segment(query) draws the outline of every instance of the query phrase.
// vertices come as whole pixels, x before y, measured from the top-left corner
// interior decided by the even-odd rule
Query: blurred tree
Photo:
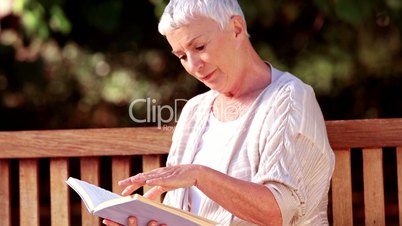
[[[116,0],[8,0],[13,6],[12,14],[0,16],[0,130],[136,126],[154,124],[137,124],[130,119],[130,113],[143,117],[148,113],[145,104],[129,108],[133,100],[151,98],[153,107],[166,105],[174,106],[174,99],[187,99],[206,90],[204,86],[186,74],[177,60],[172,56],[167,42],[157,31],[158,19],[168,1],[164,0],[140,0],[136,1]],[[301,0],[239,0],[245,12],[252,41],[263,58],[269,61],[280,69],[290,71],[314,87],[326,119],[366,118],[371,117],[402,117],[402,94],[399,90],[402,80],[401,32],[402,28],[402,2],[398,0],[375,0],[368,2],[339,0],[335,1]],[[162,114],[171,114],[166,111]]]

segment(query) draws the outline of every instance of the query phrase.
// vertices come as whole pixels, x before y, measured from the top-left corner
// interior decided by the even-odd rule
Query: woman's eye
[[[202,46],[198,46],[197,45],[196,50],[201,51],[205,49],[205,45],[200,45]]]
[[[186,58],[186,55],[181,55],[177,57],[181,60],[186,60],[187,56]]]

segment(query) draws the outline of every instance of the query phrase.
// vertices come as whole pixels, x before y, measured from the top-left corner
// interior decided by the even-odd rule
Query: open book
[[[151,220],[156,220],[160,224],[165,224],[168,226],[180,226],[178,225],[193,226],[201,225],[204,226],[210,226],[217,225],[217,223],[193,214],[192,213],[157,202],[155,202],[137,194],[129,196],[121,196],[104,189],[97,186],[75,178],[69,177],[66,183],[77,192],[91,214],[114,221],[123,225],[127,225],[127,218],[134,215],[137,219],[139,225],[146,225]]]

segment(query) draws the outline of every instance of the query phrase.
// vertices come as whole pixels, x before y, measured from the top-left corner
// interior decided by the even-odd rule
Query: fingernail
[[[136,223],[136,219],[132,217],[131,217],[128,219],[130,224]]]
[[[127,188],[126,188],[121,192],[122,193],[120,194],[124,196],[127,192]]]

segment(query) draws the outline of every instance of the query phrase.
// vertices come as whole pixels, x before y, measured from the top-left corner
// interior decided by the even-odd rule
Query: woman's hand
[[[119,181],[119,185],[124,188],[122,195],[129,195],[136,190],[144,185],[155,186],[143,196],[150,199],[154,199],[158,197],[163,193],[177,188],[182,188],[191,186],[196,185],[196,180],[199,169],[203,166],[195,165],[179,165],[177,166],[165,167],[152,170],[152,171],[141,173],[123,180]],[[128,226],[143,226],[137,224],[137,219],[134,217],[128,217]],[[121,225],[108,219],[104,219],[103,224],[110,226],[121,226]],[[146,225],[149,226],[158,226],[157,222],[153,220]],[[160,226],[166,226],[165,224],[161,224]]]
[[[161,195],[162,193],[179,188],[183,188],[190,187],[197,184],[197,178],[203,166],[190,164],[188,165],[181,165],[166,167],[159,168],[148,172],[142,173],[136,175],[123,180],[119,181],[119,185],[125,188],[124,189],[121,195],[129,195],[140,187],[146,185],[155,186],[143,195],[150,199],[154,199]]]
[[[128,226],[140,226],[137,223],[137,219],[134,217],[129,217],[128,220]],[[106,219],[104,219],[102,223],[109,226],[121,226],[121,225],[110,220]],[[148,222],[147,226],[157,226],[159,225],[157,224],[159,223],[153,220],[149,222]],[[161,226],[166,226],[168,225],[162,224],[158,226]]]

